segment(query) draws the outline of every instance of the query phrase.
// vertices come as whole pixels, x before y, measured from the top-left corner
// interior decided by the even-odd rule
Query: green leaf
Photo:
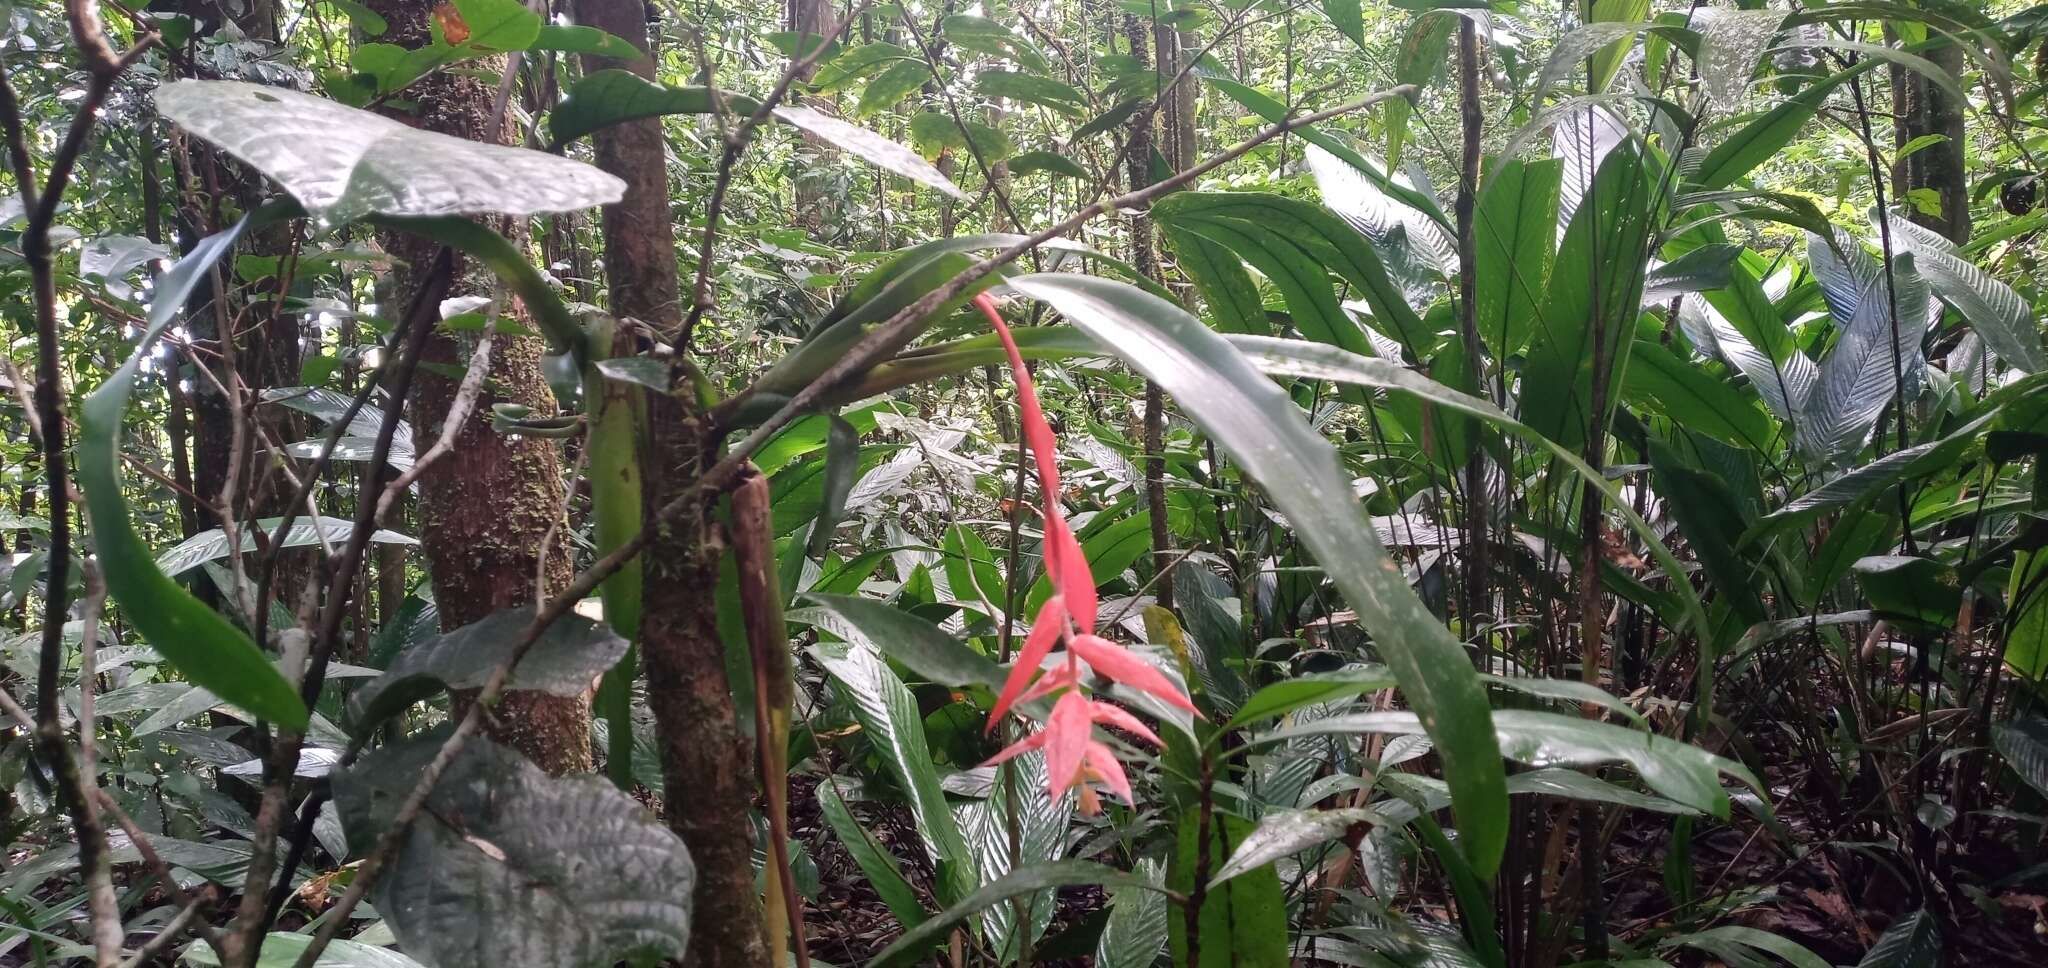
[[[1733,542],[1745,529],[1746,517],[1727,485],[1718,477],[1686,461],[1666,443],[1652,439],[1648,448],[1658,494],[1665,499],[1666,510],[1672,515],[1714,587],[1747,626],[1762,622],[1769,616],[1755,582],[1756,566],[1742,558]]]
[[[1275,810],[1261,817],[1256,827],[1238,843],[1226,862],[1217,869],[1209,882],[1210,890],[1240,875],[1268,865],[1278,860],[1343,837],[1354,825],[1385,822],[1376,812],[1363,808],[1344,808],[1329,810]]]
[[[940,32],[945,40],[963,49],[999,58],[1007,58],[1035,72],[1043,73],[1050,69],[1048,63],[1036,47],[1006,26],[986,17],[969,14],[955,14],[945,17],[940,24]]]
[[[633,61],[647,56],[629,41],[595,27],[576,25],[547,24],[541,27],[527,50],[546,50],[602,56],[616,60]]]
[[[1650,207],[1654,188],[1637,143],[1630,139],[1615,147],[1601,163],[1586,197],[1574,212],[1561,241],[1522,374],[1524,386],[1545,388],[1523,396],[1522,420],[1552,440],[1576,449],[1584,442],[1592,412],[1595,352],[1606,361],[1609,381],[1617,386],[1624,371],[1639,309],[1652,221]],[[1619,396],[1611,386],[1602,397],[1611,408]],[[1596,318],[1605,346],[1594,344]]]
[[[718,109],[710,87],[674,87],[658,84],[624,69],[607,69],[590,73],[579,79],[548,115],[549,131],[555,145],[562,145],[598,130],[629,120],[673,114],[712,114]],[[719,90],[727,113],[746,116],[758,109],[758,103],[749,97]]]
[[[1118,103],[1106,111],[1076,129],[1067,139],[1067,144],[1071,145],[1089,137],[1111,130],[1121,125],[1131,117],[1143,104],[1143,99],[1133,98]]]
[[[827,141],[847,152],[887,171],[927,186],[964,201],[968,197],[944,175],[909,149],[876,133],[807,107],[784,106],[774,109],[776,117]]]
[[[1179,269],[1194,283],[1203,300],[1210,322],[1219,332],[1270,336],[1270,325],[1256,285],[1240,260],[1229,249],[1198,234],[1167,224],[1161,224],[1161,233],[1174,255]]]
[[[1570,715],[1523,710],[1499,710],[1492,713],[1502,755],[1533,766],[1590,766],[1622,761],[1632,767],[1652,790],[1687,808],[1726,818],[1730,800],[1717,777],[1728,774],[1761,793],[1764,788],[1744,766],[1693,746],[1652,734]],[[1343,714],[1284,727],[1257,737],[1252,744],[1261,746],[1305,736],[1348,734],[1417,734],[1424,731],[1416,715],[1402,710]]]
[[[1769,416],[1730,384],[1714,377],[1690,360],[1684,360],[1660,343],[1639,338],[1632,346],[1621,389],[1625,402],[1669,418],[1677,426],[1698,432],[1755,453],[1766,453],[1777,435]]]
[[[1943,962],[1944,943],[1936,917],[1924,908],[1900,918],[1888,927],[1857,964],[1857,968],[1935,968]]]
[[[149,324],[128,360],[86,397],[79,411],[76,478],[85,498],[93,544],[109,593],[137,632],[189,680],[257,716],[293,730],[305,730],[310,717],[296,690],[243,632],[159,571],[134,527],[120,477],[122,423],[137,374],[159,336],[175,321],[187,298],[253,222],[274,218],[276,209],[254,212],[226,231],[202,240],[157,281],[150,304]]]
[[[1536,794],[1583,801],[1601,802],[1671,814],[1698,814],[1698,810],[1665,798],[1647,795],[1574,770],[1559,768],[1544,768],[1512,774],[1507,780],[1510,794]]]
[[[933,79],[930,69],[921,61],[904,60],[893,63],[868,83],[861,95],[855,113],[857,117],[868,118],[891,109],[906,97]]]
[[[1112,518],[1106,515],[1094,520],[1079,535],[1084,555],[1099,585],[1116,580],[1124,571],[1143,559],[1151,551],[1149,511]],[[1053,588],[1049,575],[1042,574],[1033,583],[1025,597],[1024,612],[1034,616],[1042,604],[1053,595]]]
[[[801,597],[816,606],[815,610],[791,613],[790,620],[811,623],[850,643],[869,645],[930,681],[954,688],[1000,684],[1004,673],[997,665],[966,644],[923,619],[882,602],[856,597],[807,592]]]
[[[1045,171],[1057,175],[1085,180],[1090,177],[1086,169],[1070,158],[1050,151],[1034,150],[1018,154],[1009,160],[1009,171],[1016,176],[1039,171]]]
[[[1335,156],[1371,180],[1381,189],[1408,206],[1426,214],[1440,225],[1448,227],[1451,223],[1435,199],[1409,186],[1401,185],[1384,171],[1342,141],[1311,126],[1296,129],[1293,134]],[[1204,81],[1270,123],[1279,124],[1289,119],[1290,112],[1287,105],[1256,89],[1212,72],[1197,72]]]
[[[1364,31],[1360,0],[1322,0],[1321,6],[1325,14],[1338,31],[1363,48],[1367,47]]]
[[[1744,177],[1804,132],[1808,122],[1826,101],[1835,88],[1873,66],[1875,61],[1867,61],[1831,75],[1806,87],[1793,97],[1759,116],[1715,146],[1691,175],[1691,186],[1696,189],[1716,189],[1725,187]]]
[[[822,502],[819,513],[813,524],[807,551],[807,556],[821,558],[829,550],[833,534],[845,513],[848,497],[855,484],[856,474],[860,466],[860,431],[835,412],[829,415],[830,427],[827,437],[827,454]]]
[[[1695,932],[1669,940],[1665,947],[1693,947],[1735,964],[1745,963],[1742,949],[1752,949],[1778,957],[1794,968],[1834,968],[1829,961],[1790,939],[1764,930],[1737,925],[1726,925]],[[1751,958],[1747,962],[1762,964]]]
[[[299,201],[311,216],[337,226],[367,215],[417,216],[500,213],[514,215],[575,211],[618,201],[625,186],[619,179],[584,163],[536,151],[484,143],[423,130],[389,118],[291,90],[233,81],[178,80],[156,89],[156,103],[163,116],[262,172]]]
[[[329,942],[312,968],[422,968],[419,962],[396,951],[338,937]],[[294,968],[313,940],[313,935],[293,932],[272,932],[265,935],[256,968]],[[180,954],[180,964],[218,968],[220,961],[205,941],[194,940]]]
[[[940,871],[939,893],[943,901],[952,901],[966,897],[973,878],[973,860],[946,800],[925,737],[922,717],[915,698],[870,645],[857,644],[836,655],[829,649],[818,649],[820,663],[846,696],[865,737],[903,791],[929,858]]]
[[[1852,567],[1873,611],[1896,622],[1920,627],[1947,628],[1954,624],[1962,597],[1962,587],[1954,568],[1929,558],[1904,555],[1875,555],[1858,559]]]
[[[455,7],[469,31],[468,38],[453,46],[484,51],[508,51],[528,49],[541,34],[543,23],[541,16],[519,0],[454,0]],[[437,43],[445,43],[437,18],[432,30]]]
[[[1328,702],[1395,686],[1397,682],[1385,666],[1367,665],[1330,672],[1294,676],[1262,688],[1245,701],[1225,725],[1227,731],[1281,716],[1311,704]]]
[[[1035,74],[998,69],[990,69],[979,72],[975,79],[977,93],[990,98],[1008,98],[1042,106],[1066,116],[1079,116],[1087,105],[1087,99],[1080,91],[1063,82]]]
[[[1173,964],[1201,968],[1285,968],[1290,964],[1286,899],[1277,873],[1268,862],[1245,872],[1237,872],[1219,887],[1212,886],[1205,895],[1199,914],[1199,961],[1189,962],[1186,917],[1169,919],[1168,941]],[[1167,887],[1179,893],[1192,896],[1198,849],[1202,839],[1197,818],[1191,811],[1176,821],[1177,847],[1168,869]],[[1255,835],[1249,823],[1236,817],[1216,811],[1208,824],[1210,864],[1213,870]]]
[[[1993,745],[2008,766],[2027,783],[2044,796],[2048,796],[2048,719],[2034,716],[2016,719],[1996,725],[1992,732]]]
[[[500,968],[511,965],[586,965],[680,957],[688,943],[695,870],[683,842],[636,801],[596,775],[551,777],[515,752],[480,736],[470,738],[439,779],[389,867],[368,895],[406,950],[438,968]],[[384,833],[446,738],[446,727],[378,749],[333,779],[334,797],[350,844],[371,845]]]
[[[1371,346],[1360,327],[1341,309],[1330,274],[1334,272],[1360,291],[1380,329],[1416,352],[1433,342],[1401,289],[1394,285],[1376,249],[1358,232],[1330,212],[1303,201],[1265,193],[1235,192],[1222,193],[1178,192],[1153,204],[1154,218],[1228,247],[1254,266],[1282,292],[1297,327],[1310,338],[1357,353],[1371,353]]]
[[[502,662],[509,657],[535,616],[531,605],[496,611],[479,621],[431,638],[399,653],[382,675],[357,689],[349,700],[347,721],[352,731],[361,736],[413,703],[444,688],[458,690],[482,688]],[[551,623],[511,672],[505,688],[573,697],[589,687],[592,680],[619,661],[629,644],[607,626],[573,614]]]
[[[1407,700],[1428,722],[1450,783],[1465,845],[1474,867],[1489,873],[1497,867],[1506,842],[1505,777],[1493,736],[1488,700],[1464,650],[1415,595],[1360,512],[1331,444],[1310,428],[1291,399],[1226,342],[1176,306],[1132,288],[1104,280],[1070,275],[1043,274],[1018,277],[1010,285],[1027,296],[1044,300],[1165,389],[1268,494],[1360,616],[1381,656],[1397,674]]]
[[[884,42],[871,42],[854,47],[840,53],[822,65],[811,80],[811,87],[817,94],[828,94],[839,91],[895,62],[916,58],[914,53],[900,45]]]
[[[1157,883],[1140,875],[1127,873],[1089,861],[1068,859],[1021,868],[979,888],[946,909],[903,934],[869,961],[868,968],[887,968],[912,961],[942,939],[950,929],[978,913],[1011,898],[1051,888],[1080,885],[1096,885],[1109,888],[1130,887],[1157,892],[1163,890]]]
[[[853,817],[838,788],[836,777],[827,777],[816,787],[821,814],[899,924],[907,930],[914,929],[929,915],[902,871],[902,863]]]
[[[1891,238],[1914,254],[1913,267],[1929,282],[1935,295],[1958,312],[2000,358],[2025,372],[2037,372],[2048,364],[2034,320],[2033,308],[2012,289],[1962,257],[1954,245],[1937,233],[1911,221],[1893,216],[1887,218]]]
[[[951,114],[928,110],[913,116],[910,121],[912,143],[924,157],[935,160],[945,151],[951,149],[979,156],[982,162],[993,164],[1009,156],[1014,149],[1013,142],[999,128],[974,120],[966,120],[964,127]],[[962,158],[962,163],[973,163],[973,157]]]
[[[356,0],[325,0],[330,4],[343,12],[352,25],[362,32],[364,37],[377,37],[388,31],[388,23],[383,17]],[[183,44],[173,44],[174,48]]]
[[[1152,968],[1167,942],[1169,907],[1167,896],[1156,890],[1133,885],[1123,885],[1112,888],[1109,901],[1110,915],[1097,942],[1096,963],[1100,968]],[[1158,880],[1157,861],[1141,861],[1136,874],[1150,883]]]
[[[225,557],[228,553],[228,540],[224,529],[214,528],[189,538],[155,558],[155,566],[166,575],[176,576],[208,562]],[[295,548],[324,544],[344,544],[354,532],[354,522],[349,519],[323,516],[317,519],[302,515],[295,518],[283,541],[271,547],[276,548]],[[243,523],[240,529],[243,554],[254,554],[258,547],[256,532],[260,531],[267,542],[283,519],[279,516]],[[371,542],[417,546],[417,539],[390,530],[376,529],[371,536]]]
[[[1539,316],[1556,248],[1557,207],[1563,170],[1559,160],[1524,161],[1514,158],[1498,166],[1481,191],[1477,203],[1473,227],[1476,322],[1483,339],[1496,360],[1519,354]]]

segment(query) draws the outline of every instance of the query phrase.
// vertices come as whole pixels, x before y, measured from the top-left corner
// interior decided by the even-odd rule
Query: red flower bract
[[[1043,558],[1054,592],[1041,607],[989,716],[989,730],[1018,703],[1056,694],[1060,695],[1043,728],[1000,751],[989,763],[1000,763],[1030,749],[1042,749],[1046,754],[1050,796],[1057,797],[1075,787],[1082,811],[1094,814],[1100,806],[1088,780],[1100,781],[1126,802],[1134,802],[1130,782],[1109,746],[1093,737],[1096,724],[1115,727],[1157,747],[1159,736],[1124,709],[1086,697],[1077,660],[1084,661],[1098,675],[1152,695],[1173,706],[1199,714],[1187,696],[1165,674],[1138,655],[1095,634],[1098,603],[1092,571],[1059,505],[1060,491],[1054,435],[1046,419],[1016,341],[987,293],[972,300],[992,325],[1004,346],[1018,391],[1024,441],[1033,454],[1043,505]],[[1065,642],[1065,663],[1033,682],[1054,646]]]

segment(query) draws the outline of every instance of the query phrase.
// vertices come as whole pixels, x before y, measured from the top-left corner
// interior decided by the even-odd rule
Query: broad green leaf
[[[1357,612],[1381,656],[1396,673],[1407,700],[1428,722],[1451,785],[1467,852],[1475,868],[1492,872],[1505,846],[1505,778],[1492,734],[1488,701],[1464,649],[1418,599],[1362,516],[1330,444],[1307,425],[1295,403],[1227,342],[1171,303],[1107,280],[1045,273],[1011,280],[1018,291],[1048,303],[1168,391],[1232,459],[1265,490]]]
[[[1713,148],[1690,176],[1691,186],[1698,189],[1723,188],[1745,177],[1759,165],[1776,154],[1806,130],[1807,124],[1838,86],[1875,65],[1876,61],[1867,61],[1831,75],[1802,89],[1798,94],[1752,120]]]
[[[822,502],[819,513],[813,524],[807,554],[811,557],[821,557],[829,550],[835,530],[844,516],[860,465],[860,431],[837,414],[831,414],[827,443],[827,452]]]
[[[1722,601],[1728,603],[1747,626],[1762,622],[1768,617],[1755,577],[1757,568],[1739,554],[1734,541],[1746,529],[1747,517],[1723,480],[1683,459],[1674,449],[1657,439],[1649,443],[1649,454],[1657,490]]]
[[[580,78],[548,115],[549,134],[557,147],[603,128],[629,120],[673,114],[710,114],[719,110],[720,100],[726,113],[748,116],[759,108],[751,97],[718,90],[716,98],[709,87],[676,87],[658,84],[627,70],[613,68],[594,72]]]
[[[443,773],[393,861],[368,894],[406,951],[439,968],[501,968],[512,965],[593,965],[681,956],[688,944],[695,869],[682,841],[632,798],[596,775],[551,777],[515,752],[483,737],[471,737]],[[379,748],[333,779],[335,801],[350,844],[371,845],[384,833],[446,738],[446,727]]]
[[[1728,815],[1729,799],[1718,778],[1723,773],[1762,793],[1763,787],[1745,767],[1694,746],[1652,734],[1570,715],[1522,710],[1496,710],[1492,716],[1503,756],[1533,766],[1590,766],[1616,762],[1628,763],[1652,790],[1688,808],[1722,817]],[[1400,711],[1348,713],[1283,727],[1258,737],[1253,745],[1262,746],[1303,736],[1354,734],[1418,734],[1424,730],[1415,713]]]
[[[310,717],[295,688],[241,630],[187,592],[155,566],[148,548],[134,529],[120,474],[122,422],[137,375],[158,337],[174,322],[189,296],[255,220],[272,218],[275,210],[259,210],[223,232],[200,241],[184,258],[156,281],[147,328],[127,361],[85,398],[79,412],[76,478],[85,498],[93,546],[109,592],[135,630],[190,681],[264,719],[294,730],[304,730]]]
[[[1674,424],[1756,453],[1767,453],[1778,436],[1768,415],[1733,387],[1656,342],[1639,339],[1632,346],[1621,389],[1625,402],[1669,418]]]
[[[2016,719],[1995,726],[1992,732],[1993,746],[2008,765],[2027,783],[2044,796],[2048,796],[2048,719],[2034,716]]]
[[[1120,885],[1111,890],[1109,902],[1110,914],[1097,943],[1096,964],[1101,968],[1152,968],[1162,949],[1166,946],[1170,908],[1167,897],[1156,890],[1130,885]],[[1157,861],[1141,862],[1135,874],[1149,881],[1158,881],[1160,871]]]
[[[987,908],[1015,897],[1050,888],[1087,884],[1110,888],[1130,887],[1158,892],[1163,889],[1157,882],[1141,875],[1122,872],[1091,861],[1068,859],[1019,869],[983,886],[905,933],[876,955],[868,964],[868,968],[889,968],[912,961],[942,939],[950,929]]]
[[[1540,768],[1511,775],[1507,781],[1510,794],[1537,794],[1577,800],[1599,802],[1672,814],[1698,814],[1699,810],[1664,798],[1644,794],[1575,770],[1559,768]]]
[[[1227,731],[1283,715],[1311,704],[1328,702],[1382,689],[1393,688],[1397,683],[1385,666],[1368,665],[1325,673],[1315,673],[1290,677],[1262,688],[1245,701],[1225,725]]]
[[[1366,46],[1360,0],[1322,0],[1321,6],[1325,14],[1338,31],[1362,47]]]
[[[907,930],[915,928],[928,916],[915,891],[903,874],[901,862],[853,817],[839,790],[836,778],[828,776],[816,787],[820,812],[842,844],[853,858],[870,886],[874,888],[898,923]]]
[[[816,609],[790,614],[791,621],[809,621],[850,643],[870,645],[929,681],[956,688],[1001,683],[1003,674],[999,667],[964,642],[948,634],[926,620],[882,602],[856,597],[807,592],[801,597]]]
[[[587,164],[541,152],[484,143],[423,130],[389,118],[291,90],[233,81],[179,80],[156,89],[158,111],[194,135],[223,149],[278,183],[316,218],[337,226],[367,215],[531,214],[581,210],[618,201],[624,182]]]
[[[1857,968],[1935,968],[1943,963],[1945,944],[1937,918],[1924,908],[1901,917],[1892,923],[1857,963]]]
[[[1090,177],[1086,169],[1070,158],[1050,151],[1034,150],[1018,154],[1009,160],[1009,170],[1014,176],[1043,171],[1062,176],[1085,180]]]
[[[1270,336],[1270,325],[1256,285],[1240,260],[1226,247],[1210,240],[1197,233],[1176,228],[1169,223],[1160,225],[1162,237],[1175,255],[1178,267],[1195,285],[1202,298],[1210,322],[1220,332]]]
[[[971,14],[952,14],[940,22],[940,32],[947,41],[963,49],[999,58],[1009,59],[1030,70],[1041,73],[1049,71],[1049,64],[1035,46],[1005,25],[989,18]]]
[[[547,24],[540,28],[535,38],[526,49],[597,55],[617,60],[633,61],[645,56],[640,50],[627,40],[594,27],[581,25]]]
[[[952,114],[939,111],[926,111],[912,116],[909,125],[912,143],[922,157],[935,161],[948,150],[959,152],[959,161],[964,164],[975,164],[975,158],[992,165],[1010,155],[1015,146],[1001,129],[973,119],[956,119]]]
[[[2035,372],[2047,365],[2031,306],[2009,287],[1964,258],[1952,243],[1938,234],[1905,218],[1887,217],[1892,240],[1902,245],[1914,255],[1913,266],[1931,285],[1934,294],[1962,315],[1972,328],[2001,359],[2026,372]]]
[[[892,109],[906,97],[934,79],[930,70],[922,61],[903,60],[893,63],[869,81],[863,90],[855,110],[855,116],[865,119]]]
[[[1080,91],[1058,80],[1035,74],[998,69],[987,69],[978,73],[975,79],[976,89],[982,96],[992,98],[1008,98],[1042,106],[1069,117],[1079,116],[1087,107],[1087,99]]]
[[[1449,226],[1451,222],[1435,199],[1411,187],[1399,184],[1383,170],[1342,141],[1311,126],[1296,129],[1293,134],[1335,156],[1374,182],[1381,189],[1407,205],[1429,216],[1440,225]],[[1289,119],[1290,111],[1287,105],[1256,89],[1210,71],[1196,71],[1204,81],[1270,123],[1278,124]]]
[[[1963,588],[1953,567],[1926,557],[1906,555],[1874,555],[1859,559],[1852,567],[1873,612],[1909,627],[1946,629],[1954,624],[1962,599]]]
[[[1624,701],[1596,685],[1580,680],[1530,676],[1508,676],[1482,673],[1482,679],[1488,684],[1526,695],[1555,701],[1597,706],[1629,719],[1639,726],[1647,725],[1646,720]]]
[[[878,134],[810,108],[795,106],[782,106],[774,110],[777,118],[813,134],[878,167],[964,201],[968,197],[944,175],[911,150]]]
[[[347,722],[360,736],[413,703],[441,691],[483,688],[497,666],[510,657],[533,618],[532,606],[500,610],[478,621],[414,645],[396,656],[383,675],[357,689],[349,698]],[[602,624],[572,614],[550,624],[512,671],[505,688],[572,697],[589,688],[591,681],[618,662],[628,649],[627,641]]]
[[[1233,873],[1228,880],[1213,879],[1199,912],[1199,960],[1190,961],[1187,919],[1181,916],[1169,920],[1168,940],[1173,963],[1197,968],[1285,968],[1290,964],[1286,899],[1278,875],[1268,862],[1247,865],[1247,871]],[[1168,868],[1167,886],[1178,893],[1191,896],[1202,837],[1197,817],[1191,811],[1180,816],[1174,824],[1178,844]],[[1210,869],[1224,868],[1226,859],[1255,836],[1250,823],[1217,810],[1207,826]]]
[[[1497,167],[1478,196],[1473,225],[1476,321],[1483,340],[1497,360],[1519,354],[1539,316],[1556,249],[1556,224],[1562,165],[1558,160],[1525,161],[1512,158]]]
[[[897,61],[914,59],[918,56],[900,45],[884,42],[872,42],[850,48],[833,57],[820,66],[811,81],[812,90],[820,94],[830,94],[848,87]]]
[[[1521,375],[1525,387],[1543,387],[1541,392],[1523,394],[1522,421],[1568,448],[1583,444],[1593,413],[1595,356],[1605,359],[1608,380],[1618,386],[1635,327],[1648,252],[1653,184],[1637,145],[1631,139],[1612,149],[1601,164],[1584,201],[1573,214],[1560,244]],[[1619,395],[1609,391],[1601,397],[1611,408]],[[1604,345],[1595,346],[1596,327]]]
[[[1067,138],[1067,144],[1072,145],[1091,136],[1117,128],[1130,118],[1143,104],[1142,99],[1133,98],[1119,102],[1073,131]]]
[[[1251,832],[1237,843],[1226,861],[1216,869],[1209,882],[1211,889],[1238,876],[1300,852],[1343,837],[1354,825],[1384,823],[1384,819],[1367,808],[1344,808],[1329,810],[1277,810],[1265,814]]]
[[[2048,588],[2048,552],[2038,550],[2016,551],[2006,592],[2007,607],[2013,611],[2008,620],[2007,643],[2004,658],[2006,666],[2016,674],[2030,681],[2039,682],[2048,677],[2048,599],[2038,589]]]
[[[423,968],[419,962],[396,951],[338,937],[329,942],[314,963],[313,968]],[[264,937],[261,951],[254,968],[294,968],[313,940],[313,935],[294,932],[271,932]],[[194,940],[180,954],[181,964],[218,968],[220,961],[204,941]]]
[[[1759,929],[1738,925],[1725,925],[1680,936],[1667,943],[1668,947],[1691,947],[1705,951],[1733,964],[1742,964],[1745,954],[1741,949],[1751,949],[1775,956],[1794,968],[1833,968],[1831,962],[1799,944],[1783,936]],[[1748,960],[1755,962],[1751,955]]]
[[[952,901],[966,897],[973,877],[973,862],[966,843],[947,803],[925,737],[922,718],[915,698],[870,645],[856,644],[837,655],[832,649],[818,649],[819,661],[849,701],[862,732],[907,797],[911,813],[928,856],[940,872],[939,894],[943,900]]]

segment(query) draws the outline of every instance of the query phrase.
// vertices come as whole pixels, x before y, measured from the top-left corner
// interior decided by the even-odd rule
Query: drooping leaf
[[[1946,628],[1954,624],[1962,597],[1962,587],[1953,567],[1923,556],[1901,555],[1874,555],[1859,559],[1852,567],[1873,611],[1898,623],[1921,627]]]
[[[1045,301],[1163,387],[1270,496],[1345,595],[1373,635],[1375,647],[1399,678],[1404,695],[1429,723],[1453,791],[1466,849],[1475,868],[1492,872],[1505,845],[1504,774],[1491,736],[1489,705],[1464,650],[1414,594],[1360,514],[1330,444],[1308,426],[1294,403],[1224,340],[1177,307],[1148,294],[1101,279],[1045,273],[1011,280],[1019,292]]]
[[[1691,175],[1691,183],[1695,188],[1714,189],[1726,187],[1745,177],[1759,165],[1776,154],[1806,130],[1807,124],[1838,86],[1872,67],[1877,62],[1865,61],[1807,86],[1796,95],[1755,118],[1712,148]]]
[[[1558,195],[1563,172],[1562,161],[1527,161],[1512,159],[1498,166],[1478,195],[1473,229],[1476,321],[1483,340],[1496,359],[1504,359],[1521,352],[1538,317],[1555,254]]]
[[[1032,71],[1044,73],[1049,67],[1042,53],[1026,39],[1000,22],[975,14],[954,14],[945,17],[940,24],[940,32],[947,41],[969,51],[1011,60]]]
[[[855,116],[866,119],[891,109],[912,93],[933,80],[931,71],[922,61],[902,60],[891,64],[868,82],[862,92],[855,110]]]
[[[581,210],[619,200],[625,185],[618,178],[578,161],[526,149],[494,145],[427,131],[369,112],[291,90],[234,81],[179,80],[157,88],[158,111],[194,135],[216,145],[276,181],[315,217],[337,225],[368,215],[532,214]]]
[[[1725,111],[1740,103],[1765,49],[1785,18],[1784,11],[1764,10],[1735,10],[1713,7],[1704,7],[1692,12],[1692,23],[1699,35],[1698,72],[1709,104],[1717,110]]]
[[[593,965],[682,955],[688,943],[695,870],[683,842],[630,797],[596,775],[551,777],[516,753],[483,737],[471,737],[440,778],[387,870],[368,896],[405,949],[438,968],[499,968],[510,965]],[[445,728],[379,748],[333,779],[335,801],[351,844],[373,845],[387,828],[445,739]]]
[[[1293,676],[1260,689],[1244,702],[1226,724],[1226,728],[1233,729],[1277,717],[1314,703],[1328,702],[1394,686],[1397,682],[1385,667],[1373,665],[1322,673]]]
[[[150,308],[149,325],[127,361],[86,397],[80,409],[76,477],[84,494],[92,541],[109,593],[141,636],[192,682],[262,718],[294,730],[304,730],[310,717],[296,690],[241,630],[183,589],[156,567],[147,547],[135,531],[120,476],[122,422],[137,375],[158,337],[173,323],[193,290],[259,216],[270,217],[269,210],[258,210],[229,229],[202,240],[157,282]]]
[[[2034,789],[2044,795],[2048,795],[2048,720],[2037,716],[2012,720],[1993,727],[1992,733],[1993,745],[2009,767]]]
[[[1130,885],[1123,885],[1112,888],[1109,902],[1110,914],[1096,947],[1096,964],[1102,968],[1151,968],[1167,942],[1169,907],[1167,896],[1156,890]],[[1134,874],[1152,883],[1160,880],[1158,863],[1142,861]]]
[[[1644,794],[1575,770],[1559,768],[1542,768],[1513,774],[1509,777],[1508,787],[1510,794],[1537,794],[1575,800],[1600,802],[1664,813],[1697,814],[1697,809],[1665,798]]]
[[[1062,176],[1085,180],[1090,177],[1086,169],[1069,157],[1041,149],[1021,153],[1009,159],[1009,170],[1014,176],[1043,171]]]
[[[1934,232],[1907,219],[1889,216],[1890,237],[1913,254],[1913,268],[1928,281],[1935,295],[1957,311],[1999,358],[2031,374],[2047,365],[2031,307],[2011,288],[1965,259],[1951,242]]]
[[[398,654],[381,676],[359,688],[348,701],[348,724],[358,733],[378,725],[416,701],[443,689],[479,689],[513,652],[534,617],[531,606],[499,610],[481,620],[426,640]],[[629,643],[604,625],[573,614],[552,622],[512,671],[506,688],[570,696],[580,693],[624,655]]]
[[[997,69],[988,69],[977,73],[975,81],[977,90],[983,97],[1008,98],[1049,108],[1063,115],[1078,116],[1087,106],[1086,97],[1073,87],[1055,79],[1035,74]]]
[[[873,887],[896,919],[906,930],[915,928],[928,916],[915,891],[903,874],[901,862],[853,817],[840,792],[836,778],[826,777],[817,787],[820,812],[861,870],[869,885]]]
[[[1941,964],[1945,946],[1937,919],[1930,911],[1919,909],[1894,921],[1871,947],[1857,964],[1857,968],[1933,968]]]

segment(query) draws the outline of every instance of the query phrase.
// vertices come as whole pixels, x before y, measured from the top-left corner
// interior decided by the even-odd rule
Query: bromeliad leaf
[[[264,173],[300,202],[311,216],[339,225],[372,214],[411,216],[497,213],[519,215],[579,210],[619,200],[625,186],[620,180],[587,164],[537,151],[483,143],[421,130],[396,120],[295,91],[235,81],[180,80],[158,88],[155,102],[163,115]]]
[[[510,965],[590,965],[681,956],[688,943],[695,868],[681,839],[651,818],[641,805],[597,776],[550,777],[523,757],[480,736],[469,740],[434,787],[393,861],[368,895],[406,950],[438,968],[499,968]],[[447,727],[378,749],[333,780],[335,798],[350,844],[371,845],[387,831],[424,770],[441,750]]]

